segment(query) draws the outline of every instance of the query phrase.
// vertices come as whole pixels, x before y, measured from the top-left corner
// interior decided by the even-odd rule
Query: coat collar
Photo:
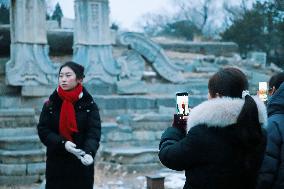
[[[244,99],[236,98],[223,97],[221,98],[217,98],[209,100],[204,102],[192,109],[189,115],[187,124],[189,129],[197,125],[201,124],[205,124],[209,127],[225,127],[230,125],[235,124],[244,104]],[[257,97],[253,97],[257,105],[258,111],[259,120],[261,124],[266,125],[267,119],[267,113],[266,108],[263,102]]]

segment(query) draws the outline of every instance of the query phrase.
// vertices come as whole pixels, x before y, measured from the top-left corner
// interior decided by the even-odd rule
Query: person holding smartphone
[[[59,68],[59,84],[56,90],[51,95],[48,101],[44,104],[37,127],[39,137],[43,144],[47,147],[46,172],[46,189],[76,189],[80,188],[85,189],[93,189],[94,177],[94,158],[98,149],[101,135],[101,122],[98,108],[92,97],[82,85],[82,83],[84,76],[84,67],[74,62],[67,62]]]
[[[208,83],[208,100],[193,108],[190,112],[188,116],[178,115],[174,115],[174,119],[172,127],[167,128],[162,135],[159,147],[159,157],[162,164],[171,169],[180,171],[185,170],[186,181],[183,189],[197,188],[201,189],[253,189],[256,187],[258,172],[263,159],[266,142],[265,130],[261,127],[266,124],[267,118],[266,108],[263,102],[257,97],[253,97],[248,94],[248,82],[246,77],[243,72],[236,68],[229,67],[220,70],[211,77]]]
[[[269,96],[267,105],[268,117],[268,124],[266,129],[267,131],[267,143],[265,156],[260,170],[258,182],[258,189],[280,189],[284,188],[284,127],[284,71],[271,77],[269,81],[269,90],[268,92]]]

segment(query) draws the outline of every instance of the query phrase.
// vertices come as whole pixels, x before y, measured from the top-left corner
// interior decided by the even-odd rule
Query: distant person
[[[269,81],[269,99],[267,105],[268,116],[267,135],[267,144],[265,156],[262,165],[260,172],[258,183],[258,189],[284,189],[284,83],[283,85],[284,79],[284,71],[271,77]]]
[[[37,128],[40,139],[47,148],[46,171],[46,189],[93,189],[94,179],[94,158],[98,149],[101,135],[101,122],[98,108],[92,97],[82,85],[82,83],[84,76],[84,67],[74,62],[67,62],[59,68],[59,84],[56,90],[51,95],[48,100],[44,105],[42,110]]]
[[[191,110],[188,117],[183,117],[178,115],[174,115],[173,125],[164,132],[161,138],[159,156],[160,160],[166,167],[176,170],[185,170],[186,181],[183,189],[255,189],[256,185],[259,168],[263,159],[266,141],[265,132],[261,126],[266,123],[267,119],[266,107],[262,101],[257,97],[253,97],[248,94],[248,82],[246,77],[243,72],[236,68],[226,68],[220,70],[211,77],[208,84],[209,91],[208,96],[209,100],[202,103]]]

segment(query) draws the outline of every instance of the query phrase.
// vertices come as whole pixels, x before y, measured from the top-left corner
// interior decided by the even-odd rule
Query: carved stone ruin
[[[55,83],[56,79],[56,68],[51,62],[48,56],[48,48],[46,34],[46,10],[46,4],[45,0],[11,0],[10,10],[11,16],[11,59],[7,62],[6,69],[6,80],[7,84],[15,86],[32,86],[45,85]]]
[[[138,33],[130,32],[125,32],[120,35],[119,38],[120,43],[124,45],[128,45],[133,49],[135,50],[144,57],[152,64],[153,68],[157,71],[160,76],[169,81],[175,83],[183,83],[188,81],[183,77],[183,76],[179,67],[171,63],[167,56],[165,54],[162,48],[143,35]]]
[[[86,69],[86,73],[85,82],[94,82],[99,80],[103,83],[113,84],[116,82],[120,72],[120,68],[116,61],[113,58],[112,53],[111,38],[109,26],[109,7],[108,0],[75,0],[75,16],[74,39],[74,51],[73,60],[83,65]]]

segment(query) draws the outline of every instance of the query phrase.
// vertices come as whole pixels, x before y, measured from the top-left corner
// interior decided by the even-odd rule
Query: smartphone
[[[188,92],[177,92],[176,95],[176,113],[179,114],[183,114],[181,115],[185,116],[189,115],[189,96]]]
[[[265,102],[266,100],[267,102],[268,96],[268,83],[266,82],[259,82],[259,88],[258,95],[261,100]]]

